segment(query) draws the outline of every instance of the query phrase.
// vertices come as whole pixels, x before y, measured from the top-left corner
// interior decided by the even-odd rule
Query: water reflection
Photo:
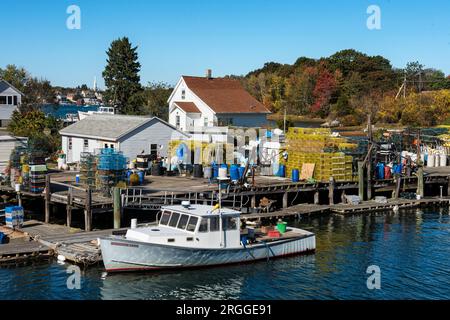
[[[314,255],[292,257],[249,264],[197,270],[105,275],[103,267],[91,268],[82,273],[81,290],[69,290],[66,285],[67,277],[66,270],[67,264],[50,263],[11,269],[0,269],[0,298],[7,299],[448,299],[450,294],[450,219],[448,208],[437,208],[404,210],[394,213],[381,213],[366,215],[304,217],[297,223],[298,227],[316,232],[317,250]],[[381,290],[368,290],[366,285],[367,277],[366,269],[371,265],[378,265],[381,270]]]
[[[314,255],[307,255],[256,263],[223,267],[206,268],[199,270],[193,270],[119,274],[110,274],[102,280],[101,289],[101,299],[205,299],[209,300],[222,299],[266,299],[273,296],[275,284],[273,280],[279,281],[280,287],[290,282],[289,275],[297,272],[306,265],[314,265]],[[272,277],[275,273],[277,277]]]

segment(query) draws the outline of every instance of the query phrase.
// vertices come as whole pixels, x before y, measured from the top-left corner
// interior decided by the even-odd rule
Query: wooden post
[[[86,198],[84,214],[85,214],[85,231],[91,231],[92,227],[92,207],[91,209],[92,201],[92,191],[89,186],[86,192]]]
[[[447,180],[447,196],[450,196],[450,175]]]
[[[122,211],[121,204],[121,195],[120,188],[115,187],[113,190],[113,194],[114,212],[114,229],[119,229],[121,225],[121,209]]]
[[[253,195],[251,198],[251,206],[252,208],[256,208],[256,195]]]
[[[283,195],[283,200],[282,202],[283,208],[288,208],[288,192],[285,192]]]
[[[330,177],[329,184],[329,203],[330,205],[334,205],[334,196],[335,182],[334,177]]]
[[[365,200],[364,199],[364,162],[362,161],[358,161],[358,194],[360,198],[361,201]]]
[[[19,192],[21,191],[17,192],[18,206],[22,206],[22,201],[21,192]]]
[[[368,137],[369,143],[368,147],[369,147],[367,158],[367,200],[371,200],[372,198],[372,143],[373,138],[372,134],[371,114],[369,112],[368,117]]]
[[[417,193],[422,199],[424,196],[424,176],[423,167],[420,165],[417,171]]]
[[[50,176],[48,173],[45,178],[45,222],[48,223],[49,223],[50,219],[50,201],[51,197],[50,188]]]
[[[341,202],[345,204],[346,202],[346,195],[345,190],[343,190],[341,196]]]
[[[399,175],[398,174],[396,184],[395,195],[395,199],[398,199],[399,197],[401,185],[401,176]]]
[[[67,209],[66,207],[67,215],[67,227],[69,227],[71,226],[72,214],[72,208],[73,192],[73,188],[69,187],[68,191],[67,204]]]
[[[318,205],[320,201],[320,199],[319,195],[320,197],[318,189],[316,192],[315,190],[314,197],[314,204]]]

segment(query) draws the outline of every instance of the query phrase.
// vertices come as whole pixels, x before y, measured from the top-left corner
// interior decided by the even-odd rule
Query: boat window
[[[179,213],[173,212],[169,222],[169,226],[172,227],[176,227],[179,219],[180,215]]]
[[[198,221],[198,218],[193,216],[191,216],[189,220],[188,226],[187,227],[187,231],[191,231],[191,232],[195,231],[196,226]]]
[[[210,220],[206,218],[202,218],[200,224],[199,228],[199,232],[208,232],[208,220]]]
[[[235,217],[225,217],[223,223],[224,221],[224,230],[236,230],[237,228],[237,222]]]
[[[183,229],[183,231],[186,227],[187,223],[189,219],[189,216],[183,214],[179,220],[177,227],[179,229]]]
[[[210,230],[211,232],[218,231],[219,231],[220,227],[219,222],[219,217],[217,216],[215,216],[210,218]]]
[[[167,225],[168,222],[170,218],[171,213],[169,212],[163,212],[163,214],[160,220],[160,224],[163,225]]]

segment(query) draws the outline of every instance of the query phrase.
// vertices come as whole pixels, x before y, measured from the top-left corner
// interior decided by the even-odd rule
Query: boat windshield
[[[167,225],[167,224],[169,221],[171,214],[171,212],[164,211],[160,220],[160,225]]]
[[[189,231],[194,232],[198,221],[198,218],[193,216],[190,216],[189,221],[187,227],[187,231]]]
[[[187,224],[189,219],[189,215],[187,215],[183,214],[179,220],[177,227],[178,229],[182,229],[182,230],[186,229]]]
[[[179,213],[175,212],[173,212],[171,217],[169,221],[169,226],[171,227],[175,227],[177,226],[180,215]]]

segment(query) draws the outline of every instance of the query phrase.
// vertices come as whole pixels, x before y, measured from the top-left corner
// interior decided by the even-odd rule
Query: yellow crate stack
[[[353,158],[342,152],[327,152],[327,150],[350,150],[354,149],[358,146],[349,142],[344,138],[334,137],[329,129],[290,128],[286,135],[288,159],[285,163],[282,158],[280,162],[286,164],[286,173],[290,178],[293,169],[301,169],[304,163],[315,163],[314,179],[320,181],[328,181],[332,175],[336,181],[349,181],[353,180],[353,175],[352,164]]]

